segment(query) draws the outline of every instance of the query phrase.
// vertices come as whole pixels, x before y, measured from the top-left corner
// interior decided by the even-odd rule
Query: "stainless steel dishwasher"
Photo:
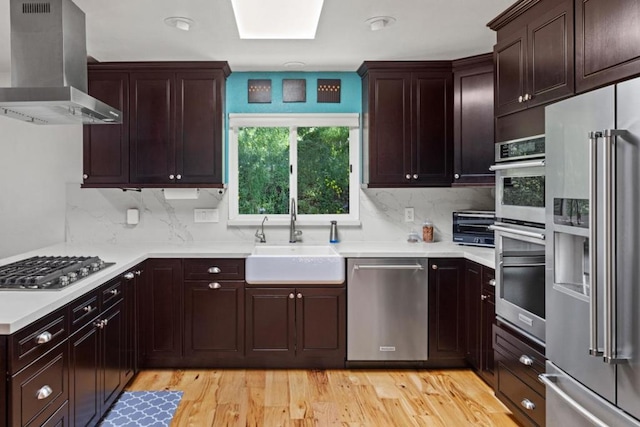
[[[347,281],[347,361],[422,361],[428,359],[428,295],[427,258],[386,258],[382,259],[364,258],[359,259],[353,258],[347,261],[348,276]]]

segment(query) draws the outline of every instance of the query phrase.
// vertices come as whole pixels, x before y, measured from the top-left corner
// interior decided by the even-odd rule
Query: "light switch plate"
[[[413,222],[414,220],[414,208],[412,207],[406,207],[405,210],[405,222]]]
[[[194,209],[194,223],[219,223],[219,209]]]

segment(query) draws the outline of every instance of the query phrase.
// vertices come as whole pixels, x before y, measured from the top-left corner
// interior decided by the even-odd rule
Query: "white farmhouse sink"
[[[345,282],[345,261],[331,246],[308,246],[291,244],[293,245],[263,246],[256,246],[251,255],[247,256],[245,276],[248,284],[337,284]]]

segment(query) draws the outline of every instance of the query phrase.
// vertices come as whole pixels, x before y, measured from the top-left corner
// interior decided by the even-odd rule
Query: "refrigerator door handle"
[[[589,354],[594,357],[599,357],[603,356],[603,352],[598,345],[598,303],[597,280],[597,255],[596,251],[597,231],[597,218],[595,210],[597,206],[597,184],[598,180],[597,169],[597,157],[598,149],[597,142],[602,136],[602,132],[589,132],[590,153],[589,186],[590,200],[589,202],[592,212],[589,216],[589,252],[590,270],[589,274],[590,278],[589,321],[590,332],[589,339]]]
[[[615,270],[616,260],[616,204],[614,199],[616,192],[616,136],[624,135],[626,132],[622,130],[608,129],[603,132],[604,144],[604,196],[605,208],[604,212],[605,234],[605,299],[604,340],[605,344],[603,358],[606,364],[627,363],[627,358],[617,356],[617,287]]]
[[[599,427],[609,427],[609,425],[598,418],[581,405],[561,389],[555,382],[557,379],[557,375],[544,374],[540,374],[538,378],[544,385],[555,393],[565,402],[592,424]]]

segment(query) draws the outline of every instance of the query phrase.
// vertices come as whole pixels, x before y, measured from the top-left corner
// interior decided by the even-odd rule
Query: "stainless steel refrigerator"
[[[546,107],[546,277],[546,339],[547,373],[540,377],[547,389],[547,426],[640,426],[640,88],[640,78],[593,91]]]

